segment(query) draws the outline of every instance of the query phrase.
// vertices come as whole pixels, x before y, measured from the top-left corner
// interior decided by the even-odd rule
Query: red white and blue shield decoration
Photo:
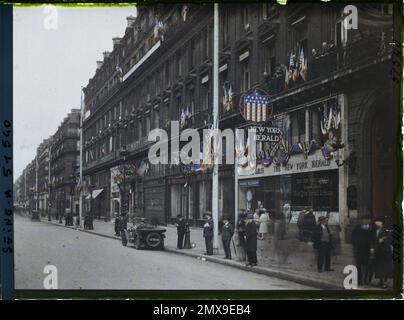
[[[269,120],[272,115],[272,105],[269,96],[261,94],[256,91],[252,93],[245,94],[242,100],[242,115],[246,121],[259,122],[265,122]]]

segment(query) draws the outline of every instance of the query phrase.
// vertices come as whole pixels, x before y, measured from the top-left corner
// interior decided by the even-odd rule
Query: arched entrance
[[[370,153],[371,157],[370,161],[371,175],[370,174],[371,182],[371,212],[373,217],[385,218],[390,221],[394,214],[394,200],[397,190],[397,168],[398,170],[397,155],[398,113],[394,109],[394,104],[386,104],[390,99],[383,102],[379,100],[378,103],[383,103],[376,108],[371,118],[370,133]]]
[[[386,222],[390,223],[395,215],[395,211],[394,200],[397,194],[398,180],[398,168],[399,162],[398,153],[399,115],[399,109],[393,96],[393,90],[385,90],[379,89],[368,93],[362,103],[358,115],[358,120],[357,127],[353,130],[358,132],[358,139],[355,144],[358,157],[358,161],[356,166],[357,170],[353,177],[356,182],[358,193],[358,218],[385,218]]]

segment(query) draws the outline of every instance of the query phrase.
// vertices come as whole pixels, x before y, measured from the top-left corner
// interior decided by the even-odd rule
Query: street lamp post
[[[121,157],[123,157],[123,165],[122,163],[123,169],[123,175],[121,191],[121,214],[123,215],[127,213],[126,189],[126,166],[127,156],[129,155],[129,151],[127,150],[126,145],[123,145],[121,150],[120,153]],[[125,213],[124,211],[125,209]]]
[[[88,188],[90,196],[90,207],[88,219],[88,223],[87,228],[92,230],[93,228],[93,209],[92,202],[93,198],[92,194],[94,186],[93,186],[90,181]]]

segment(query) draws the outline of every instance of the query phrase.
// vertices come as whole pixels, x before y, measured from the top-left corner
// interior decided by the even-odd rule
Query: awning
[[[96,189],[98,190],[93,190],[92,193],[92,199],[94,199],[100,194],[102,193],[103,189]],[[85,199],[88,200],[90,200],[91,198],[91,194],[88,194]]]

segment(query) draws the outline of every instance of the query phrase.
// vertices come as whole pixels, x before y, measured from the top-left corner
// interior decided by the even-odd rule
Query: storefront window
[[[199,184],[199,218],[203,220],[203,215],[207,212],[211,212],[212,204],[212,194],[211,181],[201,181]]]
[[[304,207],[309,207],[316,211],[338,211],[338,170],[327,170],[321,171],[296,174],[274,176],[257,179],[240,180],[239,185],[239,210],[254,210],[263,206],[271,212],[277,212],[282,211],[285,205],[300,209]]]
[[[316,211],[338,211],[338,170],[331,170],[329,171],[323,171],[308,173],[294,175],[292,181],[292,206],[307,206],[312,208]]]

